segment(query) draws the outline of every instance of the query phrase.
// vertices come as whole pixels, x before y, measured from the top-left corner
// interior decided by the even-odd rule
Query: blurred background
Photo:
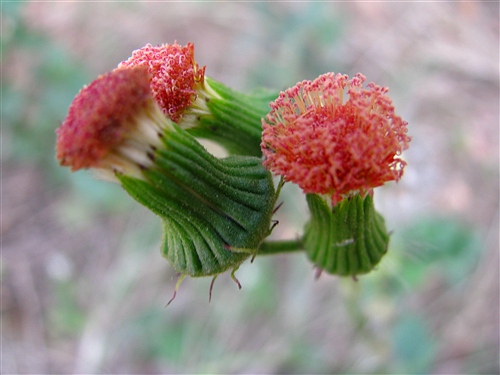
[[[2,329],[2,373],[208,373],[299,374],[368,373],[499,374],[499,2],[462,2],[339,2],[335,3],[211,2],[2,2],[2,19],[2,228],[1,299]],[[198,64],[207,66],[206,74],[238,90],[247,91],[261,87],[283,89],[326,72],[363,73],[368,80],[389,88],[398,114],[410,123],[411,146],[404,156],[408,163],[402,181],[376,189],[376,205],[393,233],[389,252],[375,272],[353,281],[324,274],[316,281],[313,267],[303,254],[257,258],[253,264],[245,263],[236,274],[243,287],[240,291],[227,273],[218,278],[208,304],[209,279],[185,279],[174,302],[166,308],[178,278],[159,252],[161,233],[159,219],[128,197],[118,185],[97,180],[88,172],[71,173],[54,162],[55,133],[77,91],[100,74],[109,71],[143,45],[193,41]],[[284,238],[297,237],[308,214],[299,196],[296,206],[285,205],[279,212],[280,223],[273,235]],[[284,194],[298,194],[289,185]]]

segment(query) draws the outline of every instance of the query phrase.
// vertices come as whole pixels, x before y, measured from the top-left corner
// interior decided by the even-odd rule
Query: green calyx
[[[206,90],[212,94],[205,98],[205,104],[208,109],[208,113],[202,113],[197,116],[197,126],[188,127],[187,131],[194,136],[211,140],[221,145],[231,154],[238,155],[261,156],[261,146],[262,127],[261,120],[270,112],[269,103],[278,97],[278,92],[258,91],[248,94],[244,94],[231,89],[221,83],[206,77],[205,82]]]
[[[216,275],[230,269],[237,268],[247,257],[256,252],[263,240],[269,235],[271,219],[275,202],[275,192],[271,174],[262,166],[259,158],[247,156],[233,156],[223,159],[217,159],[210,154],[190,135],[175,125],[175,130],[166,132],[161,139],[165,147],[156,149],[153,156],[153,166],[143,171],[144,180],[121,175],[117,175],[125,190],[133,197],[161,217],[164,229],[162,250],[163,254],[178,272],[194,277]]]
[[[344,276],[353,276],[370,272],[379,262],[387,251],[389,238],[383,217],[375,210],[373,198],[370,194],[363,197],[358,194],[344,199],[332,208],[320,195],[308,194],[306,198],[311,212],[311,218],[306,226],[303,242],[308,256],[317,267],[329,273]]]

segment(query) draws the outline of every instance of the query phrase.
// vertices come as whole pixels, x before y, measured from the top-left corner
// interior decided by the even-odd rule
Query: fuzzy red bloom
[[[154,98],[167,117],[174,121],[178,121],[182,114],[183,110],[189,106],[196,98],[197,93],[195,87],[198,82],[203,82],[204,78],[205,67],[200,68],[194,59],[194,45],[190,43],[183,47],[175,43],[172,45],[167,44],[155,47],[149,44],[142,48],[133,52],[132,56],[127,60],[119,64],[118,69],[127,68],[137,66],[147,66],[151,77],[151,88]]]
[[[398,155],[408,147],[407,123],[394,114],[394,108],[391,100],[386,94],[388,90],[370,83],[366,89],[362,87],[365,77],[359,74],[349,81],[346,75],[327,73],[312,81],[304,81],[281,93],[278,99],[270,104],[271,111],[263,122],[263,132],[261,148],[265,157],[264,165],[275,174],[283,176],[285,180],[298,184],[306,193],[329,194],[334,205],[341,200],[343,196],[356,191],[365,194],[375,187],[382,185],[387,181],[398,180],[402,176],[405,163]],[[348,100],[344,102],[345,90],[348,95]]]
[[[154,104],[149,85],[149,75],[146,69],[141,67],[127,70],[117,70],[100,76],[89,85],[83,88],[77,95],[70,106],[68,114],[60,128],[56,130],[57,136],[57,158],[63,166],[70,166],[73,171],[84,168],[106,168],[110,155],[116,152],[117,148],[129,138],[132,130],[136,125],[137,118]]]

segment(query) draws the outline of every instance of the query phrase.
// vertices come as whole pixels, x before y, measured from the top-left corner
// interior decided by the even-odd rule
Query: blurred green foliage
[[[414,311],[405,302],[413,295],[420,292],[429,278],[442,277],[452,289],[468,278],[478,261],[481,245],[476,231],[452,218],[428,218],[414,220],[394,236],[389,262],[396,265],[394,272],[389,272],[382,264],[381,269],[361,278],[358,282],[345,280],[346,299],[335,302],[345,304],[354,325],[353,341],[366,342],[376,350],[388,345],[392,359],[376,370],[382,373],[428,373],[432,372],[437,353],[447,345],[433,334],[429,313],[424,310]],[[200,321],[200,311],[188,316],[169,315],[159,307],[147,307],[132,320],[127,322],[120,334],[131,340],[138,340],[138,346],[145,357],[182,368],[183,364],[190,362],[192,372],[204,369],[211,364],[218,368],[217,361],[225,358],[238,358],[245,363],[257,353],[243,353],[221,341],[220,323],[232,327],[231,320],[240,320],[241,330],[236,336],[243,334],[248,326],[258,322],[266,322],[279,325],[280,291],[274,260],[266,257],[249,266],[256,275],[254,282],[244,286],[246,293],[237,299],[237,306],[207,307],[212,311],[205,321]],[[280,373],[358,373],[357,368],[331,367],[331,356],[336,354],[326,352],[322,342],[303,335],[300,331],[270,332],[276,340],[285,339],[288,347],[285,353],[281,353]],[[373,314],[389,311],[391,324],[384,336],[374,331],[369,322],[373,320]],[[208,281],[195,280],[199,283],[200,299],[208,296]],[[221,309],[235,315],[226,322],[217,320]],[[216,282],[214,304],[220,298]],[[261,357],[260,361],[272,363],[272,359]],[[302,257],[297,257],[293,262],[303,262]],[[320,316],[326,312],[317,312]]]
[[[343,35],[347,20],[345,16],[339,15],[331,5],[321,2],[310,3],[298,12],[291,9],[286,11],[272,2],[257,2],[255,7],[261,18],[268,21],[269,33],[274,36],[271,42],[262,43],[269,49],[269,55],[274,57],[260,62],[250,73],[248,78],[252,85],[260,85],[265,87],[281,89],[293,85],[299,80],[312,79],[323,73],[331,71],[336,71],[350,72],[332,54],[335,50]]]
[[[78,285],[77,285],[71,281],[65,280],[63,281],[57,281],[53,283],[54,306],[58,307],[51,310],[48,319],[50,327],[52,328],[51,333],[55,339],[62,337],[69,338],[80,335],[86,323],[86,316],[85,311],[76,299]]]
[[[119,210],[130,206],[130,201],[125,199],[126,195],[117,185],[95,179],[90,173],[82,172],[70,176],[70,171],[65,168],[60,168],[55,158],[55,130],[61,124],[74,97],[83,86],[90,82],[91,78],[84,66],[50,38],[30,30],[21,17],[22,3],[10,2],[3,4],[3,12],[2,16],[6,18],[7,30],[2,37],[2,51],[3,61],[13,64],[19,63],[20,68],[30,68],[29,71],[13,71],[21,76],[6,76],[2,82],[2,113],[4,145],[3,155],[4,161],[14,160],[18,163],[25,163],[35,165],[42,171],[47,183],[53,186],[66,185],[74,195],[69,198],[74,213],[79,207],[83,216],[88,216],[89,209],[98,211]]]
[[[353,294],[351,301],[339,300],[335,304],[350,303],[352,325],[364,334],[353,333],[355,339],[371,341],[382,347],[388,335],[391,359],[378,369],[382,372],[431,373],[437,353],[447,344],[434,335],[426,312],[415,312],[403,302],[422,291],[429,279],[442,279],[452,291],[466,281],[477,265],[483,244],[476,229],[452,217],[429,216],[411,221],[393,235],[387,258],[376,272],[359,279],[360,294]],[[16,74],[30,76],[19,84],[15,75],[4,77],[2,82],[3,160],[9,163],[30,163],[42,168],[49,186],[62,185],[68,190],[66,204],[61,203],[65,218],[92,223],[92,212],[123,212],[134,204],[118,186],[97,180],[85,172],[71,175],[54,161],[55,130],[63,119],[72,100],[81,87],[92,79],[83,66],[52,40],[29,29],[20,16],[23,2],[4,2],[2,10],[6,29],[1,38],[2,61],[14,64],[21,59],[29,61],[30,70]],[[237,306],[222,306],[217,310],[213,301],[206,321],[198,319],[199,311],[186,315],[179,315],[157,306],[140,306],[136,314],[121,323],[115,332],[114,342],[129,347],[135,355],[129,360],[150,361],[183,370],[183,365],[196,361],[206,369],[216,372],[222,368],[218,363],[245,357],[248,363],[261,354],[268,361],[281,360],[281,373],[357,373],[357,367],[331,367],[331,358],[337,354],[325,351],[321,341],[316,342],[302,332],[276,329],[268,334],[287,343],[287,350],[273,358],[273,353],[241,352],[220,340],[219,325],[235,326],[230,321],[271,323],[280,328],[285,312],[280,309],[281,298],[276,265],[272,259],[258,259],[253,265],[257,278],[236,301]],[[344,71],[348,69],[329,55],[343,35],[347,17],[333,12],[323,3],[312,3],[301,12],[283,12],[271,2],[257,2],[254,7],[260,15],[271,20],[269,33],[279,36],[269,49],[276,49],[276,58],[269,59],[254,68],[249,76],[253,84],[271,87],[296,83],[296,79],[309,79],[329,70]],[[53,336],[78,338],[88,314],[77,301],[78,285],[74,279],[53,282],[53,305],[48,321]],[[159,226],[138,226],[124,241],[132,247],[148,247],[159,238]],[[377,332],[367,323],[374,312],[387,311],[390,323],[385,332]],[[198,302],[202,307],[208,297],[207,281],[201,282],[203,291],[192,298],[205,298]],[[290,268],[298,264],[303,267],[304,258],[297,258]],[[323,45],[330,45],[327,52]]]
[[[436,345],[430,333],[427,322],[421,317],[415,314],[409,314],[402,317],[396,324],[394,328],[393,339],[394,352],[396,360],[395,369],[399,367],[402,373],[430,373],[432,370],[432,366],[436,351]]]
[[[452,217],[426,217],[417,220],[402,230],[397,239],[404,255],[401,272],[405,277],[405,281],[413,287],[418,287],[422,285],[430,274],[442,275],[451,287],[464,281],[477,264],[482,246],[479,235],[474,229]]]
[[[4,61],[10,64],[18,64],[21,69],[29,67],[29,71],[18,71],[11,69],[16,73],[12,76],[4,77],[2,84],[3,100],[3,121],[7,126],[6,130],[10,141],[7,145],[6,155],[22,161],[36,162],[55,175],[59,174],[59,169],[54,168],[55,129],[64,118],[68,107],[76,93],[88,81],[88,77],[83,68],[62,49],[46,37],[33,32],[24,23],[20,14],[22,3],[3,3],[3,16],[8,19],[7,25],[8,31],[2,36],[2,53]]]

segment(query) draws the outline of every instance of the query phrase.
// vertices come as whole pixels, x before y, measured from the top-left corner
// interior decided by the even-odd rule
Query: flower
[[[216,275],[230,269],[236,270],[243,261],[256,252],[263,240],[268,236],[275,202],[275,191],[272,176],[262,165],[260,158],[247,156],[234,156],[224,159],[219,159],[210,154],[199,142],[165,115],[154,99],[150,86],[151,77],[147,67],[136,66],[125,69],[116,69],[99,77],[79,92],[70,106],[67,117],[57,131],[56,153],[61,165],[70,167],[73,171],[90,168],[97,170],[119,183],[134,199],[154,212],[162,219],[164,230],[162,252],[176,270],[182,274],[194,277]]]
[[[149,44],[133,52],[132,56],[127,60],[122,62],[118,65],[118,69],[125,69],[138,66],[146,66],[151,76],[150,84],[153,95],[158,104],[165,114],[173,121],[177,122],[183,114],[181,113],[196,100],[197,96],[196,85],[204,82],[205,67],[200,68],[194,59],[194,46],[191,42],[185,46],[181,46],[175,42],[173,45],[166,44],[155,47]]]
[[[231,89],[205,75],[205,67],[200,68],[194,58],[194,45],[190,43],[183,47],[176,43],[172,45],[166,44],[154,47],[149,44],[133,52],[132,56],[118,65],[118,70],[139,66],[146,66],[151,76],[150,84],[153,95],[159,106],[170,119],[194,136],[210,140],[224,147],[229,154],[261,156],[260,146],[262,129],[261,120],[268,112],[268,103],[277,97],[277,93],[260,91],[250,94],[244,94]]]
[[[145,68],[139,67],[128,70],[117,70],[100,76],[77,94],[70,107],[66,118],[57,132],[56,156],[62,166],[70,166],[73,172],[80,169],[95,168],[109,177],[118,172],[141,178],[141,171],[152,164],[151,152],[161,144],[161,136],[163,129],[171,126],[154,101],[149,86],[149,74]]]
[[[265,158],[264,165],[275,174],[280,175],[286,180],[298,184],[305,193],[325,194],[331,196],[332,205],[338,203],[343,197],[356,192],[364,195],[373,188],[392,180],[399,181],[406,163],[399,156],[408,146],[407,123],[395,115],[393,103],[387,95],[388,89],[370,83],[366,88],[362,87],[365,77],[359,73],[350,80],[346,75],[327,73],[312,81],[303,81],[281,93],[277,99],[270,104],[271,112],[262,120],[263,130],[261,146]],[[344,93],[347,92],[348,99],[344,101]]]

